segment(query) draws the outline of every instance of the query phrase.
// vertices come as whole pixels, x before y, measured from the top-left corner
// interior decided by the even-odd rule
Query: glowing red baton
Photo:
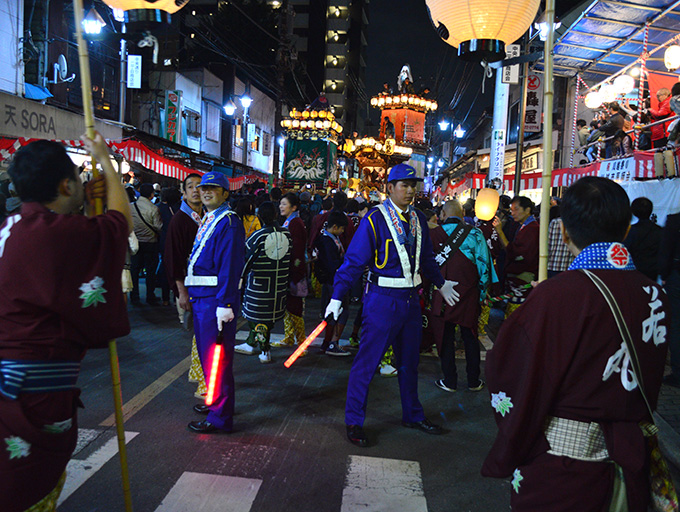
[[[211,368],[209,377],[208,390],[206,396],[205,404],[209,406],[213,404],[215,397],[215,392],[217,377],[219,370],[219,364],[221,359],[223,336],[221,329],[218,334],[212,360]]]
[[[284,366],[288,369],[318,336],[324,329],[327,325],[327,322],[325,320],[321,322],[299,346],[291,356],[285,361]]]

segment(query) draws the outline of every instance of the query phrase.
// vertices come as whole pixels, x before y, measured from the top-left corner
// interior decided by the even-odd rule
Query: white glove
[[[460,298],[460,294],[453,287],[459,283],[455,281],[446,280],[443,286],[438,289],[439,292],[449,306],[454,306],[458,302]]]
[[[230,308],[217,307],[216,312],[218,331],[222,330],[223,324],[226,324],[234,319],[234,311]]]
[[[341,301],[336,299],[331,299],[325,311],[324,318],[328,318],[331,314],[336,322],[343,310]]]

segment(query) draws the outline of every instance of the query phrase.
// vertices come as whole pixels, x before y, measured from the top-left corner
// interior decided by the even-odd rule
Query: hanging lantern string
[[[479,63],[484,69],[484,73],[482,82],[481,87],[481,91],[483,95],[485,91],[485,81],[487,78],[491,78],[493,75],[492,69],[487,62],[483,60]]]
[[[580,90],[580,85],[582,81],[580,76],[581,75],[577,74],[576,87],[574,105],[574,109],[572,133],[571,141],[570,160],[569,168],[573,168],[574,164],[574,156],[576,141],[576,136],[578,128],[576,122],[577,124],[578,110],[578,103],[580,98],[579,94]]]

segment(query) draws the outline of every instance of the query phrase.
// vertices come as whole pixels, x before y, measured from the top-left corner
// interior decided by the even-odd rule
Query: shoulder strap
[[[435,259],[440,266],[443,266],[451,255],[455,253],[461,246],[467,236],[472,230],[472,228],[464,222],[460,222],[453,231],[440,250],[435,257]]]
[[[579,270],[588,276],[602,294],[610,308],[615,319],[618,328],[628,350],[631,360],[634,375],[641,393],[646,405],[653,423],[653,412],[644,390],[642,379],[642,375],[640,362],[628,328],[618,304],[610,290],[602,280],[598,276],[586,269]]]
[[[153,233],[158,234],[158,230],[149,224],[145,218],[143,216],[138,206],[136,201],[135,200],[134,205],[140,218],[149,229],[151,229]]]

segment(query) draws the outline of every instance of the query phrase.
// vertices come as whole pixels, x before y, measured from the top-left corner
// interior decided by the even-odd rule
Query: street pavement
[[[368,448],[356,448],[345,439],[344,406],[347,377],[353,358],[322,355],[313,347],[288,370],[282,365],[293,349],[272,349],[273,363],[261,364],[256,356],[235,355],[236,409],[233,434],[197,435],[186,430],[187,422],[203,418],[193,412],[195,384],[187,382],[191,334],[180,326],[174,307],[141,305],[130,308],[131,334],[117,342],[120,365],[131,493],[135,511],[166,512],[287,512],[364,511],[449,512],[509,510],[510,481],[482,478],[478,472],[496,433],[487,390],[476,393],[467,391],[462,381],[457,394],[443,392],[433,384],[441,376],[437,357],[422,356],[420,365],[419,396],[429,418],[445,427],[443,436],[432,436],[402,427],[397,379],[376,376],[371,385],[365,428],[372,443]],[[79,414],[79,444],[69,465],[67,481],[58,510],[62,512],[124,511],[113,410],[108,350],[96,350],[87,354],[79,382],[85,407]],[[666,430],[678,437],[680,389],[663,387],[658,409]],[[319,300],[307,299],[306,329],[309,333],[321,318]],[[501,314],[494,311],[490,333],[493,339]],[[464,379],[464,360],[459,360],[459,375]],[[676,466],[672,468],[676,482],[680,482]],[[667,441],[665,449],[680,451]],[[273,337],[283,334],[279,323]],[[244,325],[237,337],[246,337]]]

